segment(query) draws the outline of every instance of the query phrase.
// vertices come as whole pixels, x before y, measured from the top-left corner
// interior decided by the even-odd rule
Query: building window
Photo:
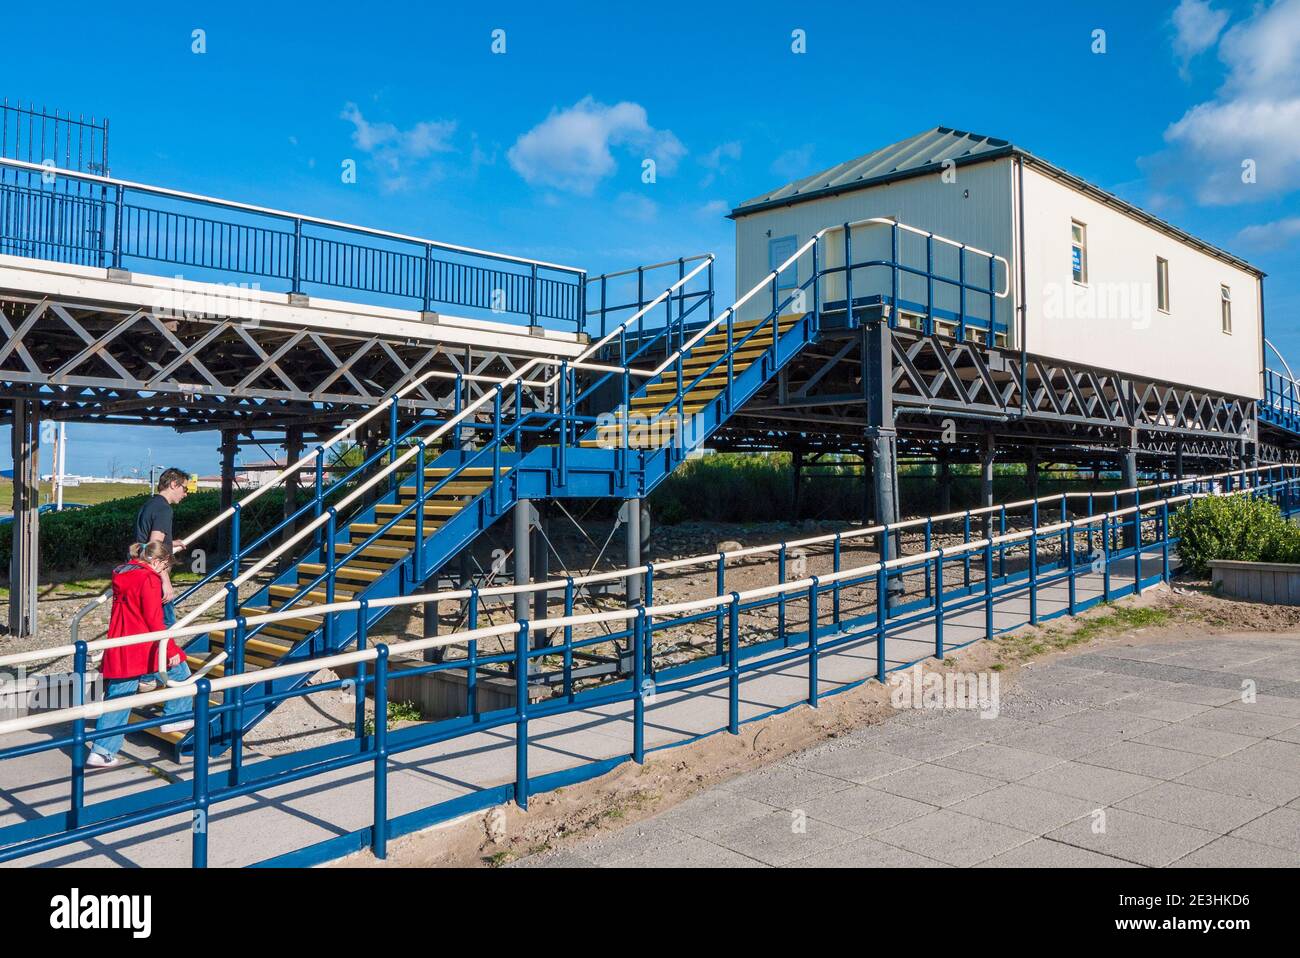
[[[1157,306],[1160,311],[1169,312],[1170,307],[1169,290],[1168,259],[1157,257],[1156,262],[1157,294]]]
[[[769,239],[769,271],[774,271],[779,267],[795,253],[798,247],[797,235],[790,235]],[[798,285],[798,262],[792,264],[777,277],[778,290],[792,289]]]
[[[1072,271],[1074,282],[1085,285],[1088,281],[1086,225],[1076,221],[1072,221],[1071,228],[1072,233],[1071,254]]]
[[[1225,285],[1221,285],[1221,324],[1222,332],[1226,334],[1232,334],[1231,295],[1230,288]]]

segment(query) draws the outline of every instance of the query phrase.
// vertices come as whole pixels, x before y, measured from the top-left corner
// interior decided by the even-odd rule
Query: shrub
[[[40,517],[39,536],[40,566],[47,570],[72,570],[123,561],[133,540],[136,516],[148,494],[109,501],[77,510],[47,513]],[[174,510],[174,532],[183,537],[219,513],[219,492],[201,491],[190,495]],[[250,505],[241,519],[241,533],[246,544],[282,519],[283,492],[274,488]],[[6,531],[0,535],[0,574],[8,573],[13,539]],[[214,529],[197,546],[215,553],[217,534]]]
[[[1277,505],[1268,500],[1241,495],[1203,497],[1190,503],[1170,517],[1171,533],[1179,539],[1178,552],[1187,571],[1202,576],[1209,574],[1209,562],[1216,559],[1225,560],[1267,562],[1300,562],[1300,528],[1285,519]]]

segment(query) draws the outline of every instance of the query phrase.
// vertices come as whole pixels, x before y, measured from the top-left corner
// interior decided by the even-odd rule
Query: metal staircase
[[[817,336],[822,316],[821,287],[828,275],[852,271],[818,268],[821,232],[719,316],[701,324],[680,307],[672,316],[672,296],[707,266],[711,280],[711,258],[681,278],[573,360],[534,359],[432,430],[419,422],[402,434],[397,429],[398,396],[390,400],[391,438],[386,448],[335,484],[323,484],[318,450],[316,494],[295,516],[306,524],[270,553],[245,568],[238,535],[239,507],[234,510],[234,555],[217,573],[227,576],[224,617],[233,620],[269,612],[284,613],[277,621],[208,634],[188,647],[191,668],[218,674],[266,669],[348,649],[391,609],[380,600],[423,591],[429,578],[522,500],[574,497],[642,498],[655,488]],[[269,713],[266,697],[305,685],[309,676],[298,674],[243,688],[241,708],[215,717],[209,736],[214,752],[222,752]],[[553,400],[540,410],[525,408],[521,395],[525,377],[555,368],[543,382]],[[777,292],[774,284],[785,267],[808,255],[814,264],[802,286]],[[269,570],[278,557],[297,555],[296,561],[241,601],[239,588]],[[743,307],[769,291],[770,307],[758,318],[738,319]],[[193,733],[163,733],[148,729],[183,753],[191,749]],[[670,307],[663,327],[645,331],[644,318],[664,302]],[[222,599],[215,594],[186,612],[180,624],[191,623]],[[363,599],[362,610],[320,614],[322,606]],[[443,442],[458,442],[463,430],[475,439],[457,448],[441,449]],[[353,488],[347,484],[378,465],[383,467]],[[212,665],[212,653],[226,653],[223,662]]]

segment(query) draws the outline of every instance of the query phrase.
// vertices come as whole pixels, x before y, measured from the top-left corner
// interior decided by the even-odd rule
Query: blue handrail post
[[[633,761],[639,764],[644,764],[645,680],[645,663],[646,617],[645,607],[641,606],[637,610],[633,630],[633,693],[634,697],[633,734]]]
[[[323,446],[318,445],[315,450],[314,503],[313,519],[319,519],[323,512],[324,458],[325,450]],[[314,536],[315,543],[314,547],[319,550],[322,544],[322,527],[317,526]]]
[[[432,312],[433,292],[433,244],[425,244],[424,272],[423,312]]]
[[[493,515],[499,515],[501,511],[500,450],[502,434],[501,411],[503,387],[500,383],[494,386],[493,407],[493,444],[492,467],[493,473],[492,496],[492,509]]]
[[[567,484],[567,448],[569,440],[568,396],[569,364],[567,360],[561,363],[559,386],[560,434],[558,449],[558,457],[559,469],[557,484],[562,487]]]
[[[586,323],[586,295],[587,275],[586,271],[579,272],[575,289],[577,331],[580,335],[585,333]]]
[[[73,723],[73,742],[71,780],[70,787],[69,827],[76,829],[80,824],[81,814],[84,803],[84,783],[86,750],[85,745],[86,735],[84,718],[77,718]],[[73,689],[73,705],[78,707],[84,704],[88,647],[85,641],[79,639],[75,644],[73,672],[76,684]]]
[[[778,613],[778,631],[783,649],[789,647],[789,639],[786,628],[786,593],[782,591],[777,595]],[[782,541],[778,554],[778,584],[783,585],[787,580],[787,548],[786,543]]]
[[[113,240],[111,264],[114,269],[121,269],[122,263],[122,231],[124,199],[124,188],[120,184],[115,187]]]
[[[1072,616],[1076,614],[1077,608],[1077,588],[1075,567],[1076,563],[1075,548],[1075,532],[1072,520],[1066,532],[1069,538],[1069,546],[1066,553],[1068,592],[1068,613]]]
[[[326,604],[334,603],[335,582],[336,546],[337,508],[332,506],[327,511],[325,556],[326,572]],[[332,652],[334,648],[334,625],[335,613],[326,613],[323,632],[324,649]]]
[[[367,672],[366,662],[362,660],[357,663],[353,686],[354,698],[354,737],[359,742],[365,738],[365,719]],[[356,615],[356,651],[364,652],[368,645],[368,600],[360,599]]]
[[[985,544],[984,552],[985,594],[984,610],[985,616],[985,639],[992,639],[994,635],[994,601],[993,578],[993,547],[992,540],[988,539]]]
[[[395,466],[398,458],[398,441],[400,437],[399,428],[399,401],[395,394],[390,400],[389,419],[389,430],[390,434],[389,445],[389,466]],[[389,493],[395,493],[398,486],[397,470],[395,467],[389,475]]]
[[[957,342],[964,342],[966,338],[967,308],[967,290],[965,248],[963,245],[959,250],[959,308],[957,330]]]
[[[373,747],[374,759],[374,784],[372,840],[371,850],[374,857],[381,860],[385,859],[388,839],[387,798],[388,751],[387,736],[387,685],[389,648],[385,643],[376,646],[375,673],[375,731]]]
[[[537,326],[537,290],[538,286],[537,265],[531,263],[529,295],[529,326]]]
[[[720,661],[724,653],[724,607],[720,605],[716,608],[715,619],[715,653]],[[725,591],[725,553],[719,553],[715,568],[715,584],[716,588],[715,595],[723,595]]]
[[[832,589],[832,621],[837,630],[841,621],[841,581],[837,576]],[[842,564],[842,534],[836,532],[833,542],[832,569],[833,573],[840,573]]]
[[[1031,533],[1029,539],[1029,566],[1030,588],[1029,592],[1030,624],[1036,626],[1038,622],[1038,590],[1037,586],[1038,566],[1038,534],[1037,530],[1039,522],[1038,500],[1034,500],[1031,506]]]
[[[927,234],[926,239],[927,274],[927,309],[924,327],[925,335],[933,335],[934,327],[934,314],[933,310],[934,290],[933,234]]]
[[[206,868],[208,853],[208,809],[210,798],[208,790],[208,777],[210,754],[210,708],[211,682],[206,678],[200,678],[195,685],[194,712],[192,822],[192,868]]]
[[[734,590],[730,595],[730,601],[728,610],[729,632],[728,657],[728,732],[733,735],[739,735],[739,619],[740,595]]]
[[[1162,581],[1168,582],[1170,579],[1168,505],[1167,500],[1162,500],[1160,506],[1159,519],[1161,534],[1161,573]]]
[[[846,305],[846,324],[847,328],[853,329],[852,251],[851,238],[851,228],[849,223],[845,222],[842,227],[843,233],[844,277]]]
[[[935,659],[944,659],[944,615],[943,562],[944,556],[941,548],[935,556],[935,570],[934,574],[935,588],[934,595],[935,651]]]
[[[899,226],[895,221],[891,226],[891,300],[888,325],[892,328],[897,326],[898,302],[900,294],[900,279],[899,264],[900,260],[899,245]]]
[[[414,577],[415,583],[424,583],[424,561],[425,490],[426,444],[422,437],[417,442],[417,454],[415,480],[415,538],[413,554]]]
[[[820,251],[821,241],[817,240],[812,247],[813,294],[812,329],[814,333],[820,329],[821,292],[821,280]]]
[[[883,562],[880,562],[876,574],[876,622],[875,626],[876,648],[876,677],[879,682],[884,683],[886,672],[886,637],[888,614],[887,577]]]
[[[231,579],[238,578],[241,558],[241,526],[242,504],[236,501],[232,506],[231,533],[230,539],[231,557]]]
[[[301,272],[302,220],[295,217],[292,250],[292,270],[291,285],[292,293],[301,294]]]
[[[993,347],[996,343],[996,258],[988,257],[989,321],[986,344]]]
[[[573,679],[573,627],[570,622],[563,629],[563,685],[565,697],[571,702],[574,696]],[[572,616],[574,611],[575,588],[573,577],[568,575],[565,581],[564,604],[564,615],[566,619]]]
[[[1111,521],[1109,513],[1103,515],[1102,526],[1101,559],[1103,570],[1103,598],[1108,604],[1111,600],[1111,580],[1110,571]]]
[[[231,787],[238,787],[242,772],[242,749],[244,737],[244,697],[245,687],[241,685],[232,688],[227,699],[232,708],[227,714],[230,730],[230,743],[231,755],[228,780]],[[247,624],[245,617],[241,616],[236,619],[236,626],[233,645],[229,646],[231,667],[225,674],[242,675],[244,671]]]
[[[477,695],[478,652],[477,639],[467,642],[467,671],[466,675],[467,691],[467,709],[472,722],[478,722]],[[467,615],[467,628],[472,632],[478,628],[479,591],[477,585],[471,585]]]
[[[515,801],[520,809],[527,810],[529,793],[528,766],[528,711],[529,625],[527,621],[520,621],[516,632],[514,674],[516,689],[516,766]]]
[[[923,532],[923,552],[927,553],[931,551],[933,534],[932,529],[932,522],[931,518],[927,517]],[[924,594],[927,599],[931,598],[932,593],[931,588],[930,566],[928,562],[923,565],[924,581]]]
[[[1037,524],[1036,519],[1029,537],[1029,606],[1030,625],[1037,626],[1039,621],[1038,610],[1038,541]]]
[[[819,657],[818,642],[818,595],[819,577],[813,575],[808,592],[808,667],[809,687],[808,704],[815,709],[819,704],[819,687],[818,664]]]

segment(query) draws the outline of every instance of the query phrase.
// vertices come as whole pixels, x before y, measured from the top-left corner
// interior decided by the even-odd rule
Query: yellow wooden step
[[[291,617],[266,624],[262,629],[276,628],[288,633],[291,641],[296,641],[319,628],[319,621],[306,617],[297,618]],[[258,607],[248,606],[241,610],[245,616],[252,617],[274,611],[268,607]],[[209,635],[221,637],[223,632],[214,632]]]
[[[335,569],[336,581],[348,580],[369,583],[378,579],[381,575],[381,571],[356,566],[352,561],[347,564]],[[325,573],[327,567],[323,564],[313,563],[300,563],[297,568],[299,575],[299,582],[310,581]]]
[[[266,663],[273,663],[277,662],[292,649],[297,640],[277,640],[266,635],[264,630],[256,636],[245,640],[244,652],[246,661],[254,657]],[[210,644],[214,650],[225,650],[224,633],[217,632],[210,634]]]
[[[300,590],[298,586],[274,585],[268,589],[272,603],[272,610],[277,611],[299,594]],[[322,588],[308,592],[294,603],[293,608],[304,608],[313,605],[322,605],[327,604],[326,591]],[[336,584],[334,591],[334,602],[346,602],[351,600],[360,590]]]
[[[492,486],[490,481],[476,482],[469,482],[451,481],[437,489],[436,496],[463,497],[474,497]],[[412,486],[402,485],[398,490],[399,499],[408,501],[414,499],[417,490]],[[432,488],[433,483],[426,484],[426,496]]]
[[[457,514],[465,507],[465,503],[453,500],[449,501],[440,501],[436,500],[425,503],[423,508],[425,515],[442,516],[452,516]],[[376,514],[390,517],[400,514],[407,506],[400,504],[392,504],[386,503],[375,506]],[[414,528],[414,510],[408,514],[408,519]]]
[[[426,476],[435,476],[444,477],[456,471],[458,477],[470,478],[483,477],[490,479],[495,475],[492,466],[482,466],[480,467],[467,467],[457,470],[452,467],[426,467],[425,472]],[[511,469],[507,466],[502,466],[499,473],[504,474]]]
[[[387,569],[407,555],[409,551],[399,547],[376,544],[372,544],[357,552],[357,546],[349,541],[335,544],[336,557],[357,553],[360,558],[350,560],[350,564],[360,563],[369,568]]]
[[[413,540],[416,531],[414,523],[399,522],[387,529],[381,539]],[[353,523],[348,527],[354,542],[363,541],[381,529],[386,524],[366,523]],[[426,535],[430,528],[426,522]]]

